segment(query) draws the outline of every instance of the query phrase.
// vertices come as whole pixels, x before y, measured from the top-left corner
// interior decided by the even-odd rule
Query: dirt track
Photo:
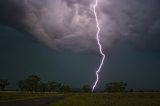
[[[54,96],[50,97],[46,97],[34,99],[26,100],[22,100],[7,102],[0,102],[0,106],[47,106],[52,102],[57,101],[57,100],[65,98],[63,95],[63,97],[59,97]]]

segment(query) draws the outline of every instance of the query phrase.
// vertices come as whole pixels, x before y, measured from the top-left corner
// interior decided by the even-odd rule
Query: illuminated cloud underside
[[[97,50],[98,47],[96,43],[95,45],[96,39],[95,37],[96,29],[95,23],[96,24],[94,15],[90,7],[94,0],[33,0],[4,0],[0,2],[1,6],[0,7],[0,12],[1,14],[0,19],[0,23],[8,25],[18,29],[19,30],[29,33],[53,49],[69,49],[78,52],[94,53],[99,54]],[[160,18],[159,9],[160,1],[158,0],[112,0],[99,0],[99,6],[96,11],[97,11],[100,25],[101,29],[100,36],[101,43],[103,44],[103,48],[105,52],[111,48],[115,45],[120,41],[125,39],[130,41],[135,44],[136,47],[145,49],[150,50],[159,50],[160,31]]]

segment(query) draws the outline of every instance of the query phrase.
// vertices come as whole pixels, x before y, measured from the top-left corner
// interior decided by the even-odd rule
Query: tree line
[[[18,86],[19,90],[24,91],[39,92],[70,92],[71,90],[70,86],[61,84],[62,83],[54,82],[55,81],[42,82],[40,77],[39,77],[35,75],[31,75],[26,78],[26,79],[18,81]]]
[[[17,82],[18,90],[23,91],[38,92],[71,92],[71,90],[70,86],[61,84],[62,83],[52,81],[44,82],[40,80],[42,79],[38,76],[34,75],[31,75],[26,78],[27,79],[20,80]],[[10,85],[9,84],[9,83],[8,79],[0,79],[0,89],[1,91],[5,91],[6,86]]]
[[[31,75],[26,78],[27,79],[20,80],[17,82],[18,88],[18,90],[22,91],[39,92],[91,92],[92,90],[91,86],[87,85],[83,85],[81,89],[77,90],[76,90],[72,88],[68,85],[64,85],[61,83],[53,81],[49,81],[45,82],[41,81],[41,78],[39,76],[33,75]],[[105,85],[105,89],[100,92],[134,92],[134,90],[133,89],[127,90],[128,85],[126,84],[128,83],[120,82],[110,82],[112,83],[108,83]],[[8,84],[9,86],[9,82],[8,79],[0,79],[0,88],[3,92]],[[139,90],[139,92],[143,92],[143,90]]]

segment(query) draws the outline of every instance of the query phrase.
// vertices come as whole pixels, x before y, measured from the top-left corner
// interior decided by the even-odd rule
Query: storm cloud
[[[94,0],[0,0],[0,24],[9,26],[29,34],[39,40],[53,49],[69,49],[78,52],[97,52],[96,32],[96,27],[95,18],[91,6],[94,2]],[[136,48],[147,50],[160,50],[160,12],[159,14],[160,8],[160,0],[99,0],[99,6],[97,10],[99,20],[101,29],[100,36],[101,42],[103,45],[103,49],[107,50],[115,46],[119,41],[123,40],[127,40],[134,44]]]

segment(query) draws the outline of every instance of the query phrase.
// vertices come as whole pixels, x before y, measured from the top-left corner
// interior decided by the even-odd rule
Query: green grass
[[[44,97],[55,96],[62,96],[66,94],[51,93],[37,93],[23,92],[0,92],[0,102],[14,101],[18,100],[22,100],[31,99]]]
[[[104,93],[106,94],[100,93],[102,94],[75,94],[72,96],[68,97],[64,99],[51,104],[50,106],[160,106],[160,93]]]

